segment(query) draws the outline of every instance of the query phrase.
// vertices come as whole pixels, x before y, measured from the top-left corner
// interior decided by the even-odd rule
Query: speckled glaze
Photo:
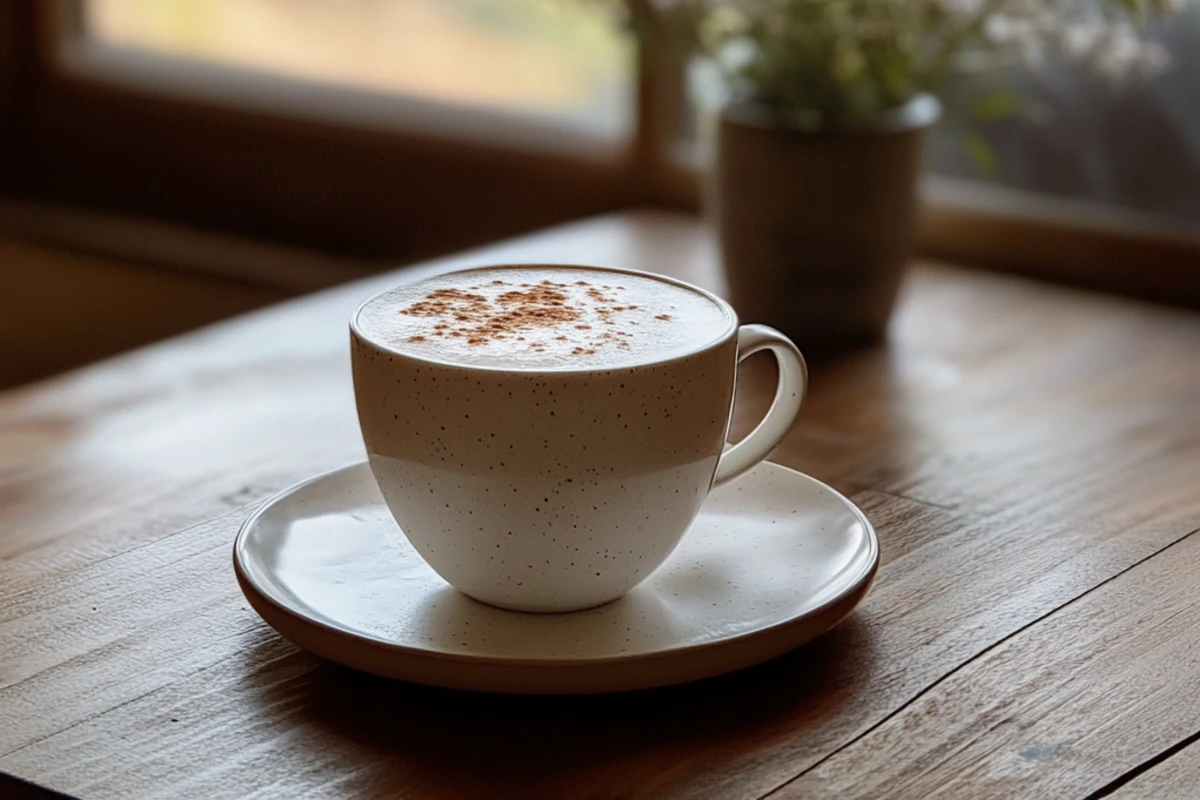
[[[541,694],[610,692],[646,688],[708,677],[771,659],[814,638],[848,615],[867,592],[878,565],[879,545],[868,519],[843,496],[811,477],[765,462],[739,480],[713,490],[680,545],[658,571],[616,602],[570,615],[521,614],[478,603],[448,587],[421,558],[398,529],[366,464],[355,464],[292,488],[265,504],[242,527],[234,547],[234,566],[244,594],[266,621],[299,646],[350,667],[404,680],[462,689]]]
[[[405,354],[368,338],[352,319],[351,350],[358,415],[371,466],[388,507],[416,551],[449,583],[477,600],[508,609],[546,612],[584,609],[615,600],[643,580],[669,557],[706,499],[723,450],[733,398],[739,343],[736,315],[722,301],[695,288],[728,311],[728,329],[684,357],[615,369],[585,370],[506,369],[442,363]],[[769,451],[760,441],[753,461],[741,456],[743,472]],[[790,424],[792,416],[774,421],[778,441]],[[791,406],[798,407],[803,383],[791,387]],[[619,277],[620,271],[597,270],[597,275]]]

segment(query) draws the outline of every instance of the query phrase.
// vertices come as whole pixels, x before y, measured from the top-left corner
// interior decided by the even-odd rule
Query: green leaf
[[[977,169],[987,177],[995,177],[999,171],[999,159],[994,149],[979,133],[968,131],[962,134],[961,141],[962,147]]]
[[[1010,91],[998,91],[984,97],[975,103],[970,112],[971,116],[975,121],[986,124],[1020,113],[1025,107],[1025,99],[1018,94]]]

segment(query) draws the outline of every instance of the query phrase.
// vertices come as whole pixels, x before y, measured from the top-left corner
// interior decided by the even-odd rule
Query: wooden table
[[[859,503],[879,528],[884,560],[874,592],[850,619],[811,645],[765,666],[697,684],[624,696],[534,699],[457,693],[389,682],[324,663],[284,642],[249,609],[236,588],[228,553],[238,525],[261,499],[299,479],[362,457],[348,375],[346,320],[359,299],[381,287],[469,263],[523,260],[590,262],[663,271],[721,290],[719,272],[703,227],[689,218],[646,212],[588,221],[307,297],[0,396],[0,771],[84,798],[158,797],[883,798],[1200,798],[1200,397],[1200,319],[1197,315],[950,266],[923,264],[911,274],[889,345],[818,365],[802,420],[773,458],[824,479]],[[772,379],[768,366],[745,371],[736,428],[762,413]]]

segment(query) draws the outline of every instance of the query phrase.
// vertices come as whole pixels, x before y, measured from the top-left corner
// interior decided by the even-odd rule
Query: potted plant
[[[885,331],[915,236],[918,185],[923,134],[941,115],[939,96],[953,75],[1033,61],[1052,48],[1093,64],[1104,73],[1162,69],[1163,51],[1139,37],[1138,21],[1180,4],[1181,0],[738,0],[643,0],[635,9],[669,16],[723,77],[724,101],[718,118],[716,157],[706,195],[718,230],[731,301],[745,318],[770,323],[811,351],[878,339]],[[976,99],[968,111],[982,123],[1020,109],[1020,100],[1002,91]],[[994,161],[982,136],[970,132],[963,143],[981,165]]]

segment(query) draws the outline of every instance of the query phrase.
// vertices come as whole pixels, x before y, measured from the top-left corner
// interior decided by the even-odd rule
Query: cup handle
[[[808,379],[806,362],[796,346],[780,332],[763,325],[743,325],[738,332],[738,363],[761,350],[770,350],[776,358],[779,369],[779,381],[775,397],[766,415],[753,431],[742,440],[723,452],[719,460],[712,484],[713,489],[744,473],[764,459],[788,433],[799,411],[806,391]]]

